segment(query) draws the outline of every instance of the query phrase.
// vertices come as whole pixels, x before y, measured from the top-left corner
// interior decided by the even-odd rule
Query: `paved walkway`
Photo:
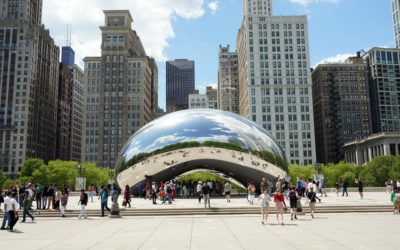
[[[274,216],[270,217],[267,225],[260,225],[260,216],[191,216],[169,217],[128,217],[121,219],[99,218],[90,218],[86,220],[79,220],[75,218],[39,218],[33,223],[16,224],[16,234],[0,230],[0,250],[70,249],[145,249],[178,250],[182,249],[217,250],[224,249],[228,250],[245,249],[255,250],[260,249],[304,249],[308,250],[319,249],[355,249],[366,250],[370,249],[389,250],[400,250],[399,232],[400,216],[389,213],[382,213],[366,214],[317,214],[314,220],[308,216],[300,216],[298,221],[290,221],[288,215],[285,215],[285,226],[278,225]]]
[[[317,204],[317,206],[352,206],[363,205],[361,206],[370,205],[390,205],[390,195],[383,192],[372,192],[368,193],[364,193],[364,200],[359,199],[358,193],[349,193],[349,197],[343,197],[341,196],[337,197],[335,193],[327,193],[328,197],[323,197],[322,202]],[[197,199],[192,198],[188,199],[176,199],[176,201],[169,205],[165,204],[161,206],[161,201],[158,201],[158,205],[153,205],[151,200],[146,199],[133,198],[131,203],[132,205],[132,209],[139,208],[151,209],[164,207],[167,208],[192,208],[203,207],[205,204],[199,204]],[[216,198],[212,196],[211,201],[211,207],[219,207],[223,208],[228,207],[250,207],[245,198],[233,198],[230,203],[227,203],[225,199],[220,197]],[[75,196],[71,196],[68,202],[67,210],[80,210],[80,206],[78,204],[79,197]],[[89,202],[87,209],[100,209],[100,203],[96,196],[93,201],[93,203]],[[259,202],[256,201],[253,206],[259,206]],[[122,200],[120,196],[119,201],[121,207]],[[109,205],[111,205],[111,201],[109,201]],[[303,203],[304,205],[305,199],[304,198]]]

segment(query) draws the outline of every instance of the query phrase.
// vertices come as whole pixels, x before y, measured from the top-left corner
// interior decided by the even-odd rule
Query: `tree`
[[[83,164],[82,166],[84,170],[83,178],[84,177],[86,177],[86,185],[93,184],[98,186],[99,185],[106,185],[108,181],[108,173],[107,169],[102,169],[98,167],[94,164],[93,163],[89,163],[87,164]]]
[[[355,164],[343,162],[339,162],[338,164],[329,164],[322,167],[322,172],[324,176],[325,184],[326,187],[334,187],[336,182],[337,181],[342,182],[346,181],[351,185],[353,185],[355,178],[359,178],[360,166]]]
[[[400,165],[399,160],[400,162],[400,157],[390,156],[380,156],[382,157],[377,157],[368,162],[361,172],[361,177],[367,185],[376,186],[383,186],[385,182],[390,178],[396,179],[400,177]]]
[[[4,187],[5,182],[9,179],[7,177],[1,170],[0,173],[0,187]]]
[[[294,185],[298,177],[302,179],[312,179],[314,174],[318,173],[317,172],[315,169],[316,168],[312,165],[304,166],[299,166],[298,164],[294,164],[289,167],[289,173],[288,173],[291,178],[291,181]]]
[[[32,177],[33,173],[35,170],[41,168],[39,167],[45,165],[42,159],[33,158],[25,161],[21,168],[20,177]]]
[[[56,161],[51,161],[46,165],[41,166],[33,172],[33,180],[35,183],[48,184],[55,184],[59,187],[67,186],[68,187],[73,187],[75,182],[76,177],[78,176],[78,172],[77,168],[78,162],[71,161],[67,161],[55,160]]]

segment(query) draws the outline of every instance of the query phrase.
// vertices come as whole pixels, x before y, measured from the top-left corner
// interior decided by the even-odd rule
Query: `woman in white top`
[[[258,197],[258,201],[261,200],[261,206],[262,220],[261,222],[263,225],[267,223],[268,214],[269,210],[269,203],[271,200],[270,196],[268,194],[268,189],[264,189],[262,192],[262,194]]]

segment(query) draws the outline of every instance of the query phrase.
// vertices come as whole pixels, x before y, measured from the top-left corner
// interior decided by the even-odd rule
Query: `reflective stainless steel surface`
[[[116,169],[118,174],[128,168],[134,167],[140,163],[143,167],[149,159],[154,157],[171,151],[182,150],[189,148],[205,147],[220,148],[232,151],[236,151],[251,156],[269,163],[285,171],[287,170],[287,164],[284,153],[268,132],[261,127],[250,121],[238,115],[228,112],[206,109],[195,109],[176,112],[166,115],[155,120],[145,126],[134,134],[123,147],[118,158]],[[238,159],[232,157],[232,167],[237,167]],[[191,161],[189,156],[187,162]]]

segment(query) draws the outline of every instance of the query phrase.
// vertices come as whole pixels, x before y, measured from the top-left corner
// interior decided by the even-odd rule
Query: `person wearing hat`
[[[196,190],[198,198],[198,202],[201,203],[202,195],[202,182],[200,181],[199,180],[196,188]]]

